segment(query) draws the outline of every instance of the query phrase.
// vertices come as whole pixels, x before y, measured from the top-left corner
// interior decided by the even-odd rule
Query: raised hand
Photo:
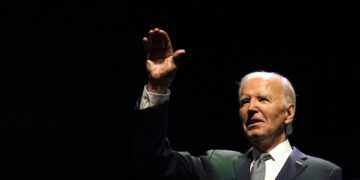
[[[175,73],[178,66],[179,57],[184,54],[185,54],[185,50],[181,49],[174,52],[172,46],[170,39],[168,35],[164,30],[157,28],[148,31],[148,37],[144,37],[143,41],[147,54],[146,67],[148,71],[149,75],[149,82],[147,88],[148,91],[153,92],[164,94],[169,86],[173,78]]]

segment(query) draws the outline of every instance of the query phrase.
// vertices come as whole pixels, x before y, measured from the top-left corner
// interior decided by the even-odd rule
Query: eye
[[[242,98],[244,99],[240,99],[240,107],[241,107],[245,104],[250,102],[250,99],[248,98]]]
[[[266,97],[262,96],[257,99],[261,102],[269,102],[269,99]]]

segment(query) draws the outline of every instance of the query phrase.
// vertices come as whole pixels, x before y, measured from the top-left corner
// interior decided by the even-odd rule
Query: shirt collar
[[[292,151],[291,145],[290,144],[288,140],[285,140],[285,141],[279,144],[274,148],[270,151],[268,152],[272,157],[272,158],[277,164],[281,166],[285,163],[287,159],[290,155]],[[252,155],[253,159],[255,159],[259,156],[260,152],[260,151],[255,148],[254,147],[252,151]]]
[[[276,163],[281,166],[285,163],[291,153],[292,149],[290,144],[288,140],[285,140],[285,141],[281,143],[271,150],[269,153],[273,158]]]

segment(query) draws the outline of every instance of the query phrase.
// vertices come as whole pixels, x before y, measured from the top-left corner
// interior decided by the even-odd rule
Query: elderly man
[[[219,150],[209,150],[205,156],[196,157],[189,154],[172,150],[166,136],[167,104],[170,98],[169,87],[178,66],[180,56],[184,54],[186,50],[178,50],[174,52],[168,34],[163,30],[156,28],[149,31],[148,37],[143,39],[147,53],[146,65],[149,75],[149,82],[144,88],[143,95],[135,110],[134,129],[134,156],[135,164],[141,174],[152,179],[222,179],[226,180],[243,179],[262,180],[287,179],[309,180],[341,179],[342,169],[329,161],[307,155],[291,145],[286,136],[291,133],[291,126],[295,114],[296,100],[295,92],[288,79],[276,73],[270,72],[252,72],[243,77],[240,83],[239,94],[240,107],[239,112],[245,134],[253,146],[244,154],[235,151]]]

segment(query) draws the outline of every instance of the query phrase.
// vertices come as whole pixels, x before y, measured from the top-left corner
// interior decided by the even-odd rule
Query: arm
[[[172,150],[166,135],[167,127],[167,103],[163,101],[159,103],[148,102],[155,96],[168,93],[168,89],[173,78],[178,65],[178,57],[186,52],[184,50],[180,50],[173,52],[172,46],[169,37],[165,31],[156,28],[149,31],[149,35],[143,39],[145,47],[147,51],[147,58],[146,65],[149,76],[149,80],[145,90],[139,107],[135,110],[133,122],[134,131],[134,145],[133,154],[135,165],[137,172],[146,177],[152,179],[202,179],[205,172],[206,160],[192,156],[188,154],[182,154]]]

